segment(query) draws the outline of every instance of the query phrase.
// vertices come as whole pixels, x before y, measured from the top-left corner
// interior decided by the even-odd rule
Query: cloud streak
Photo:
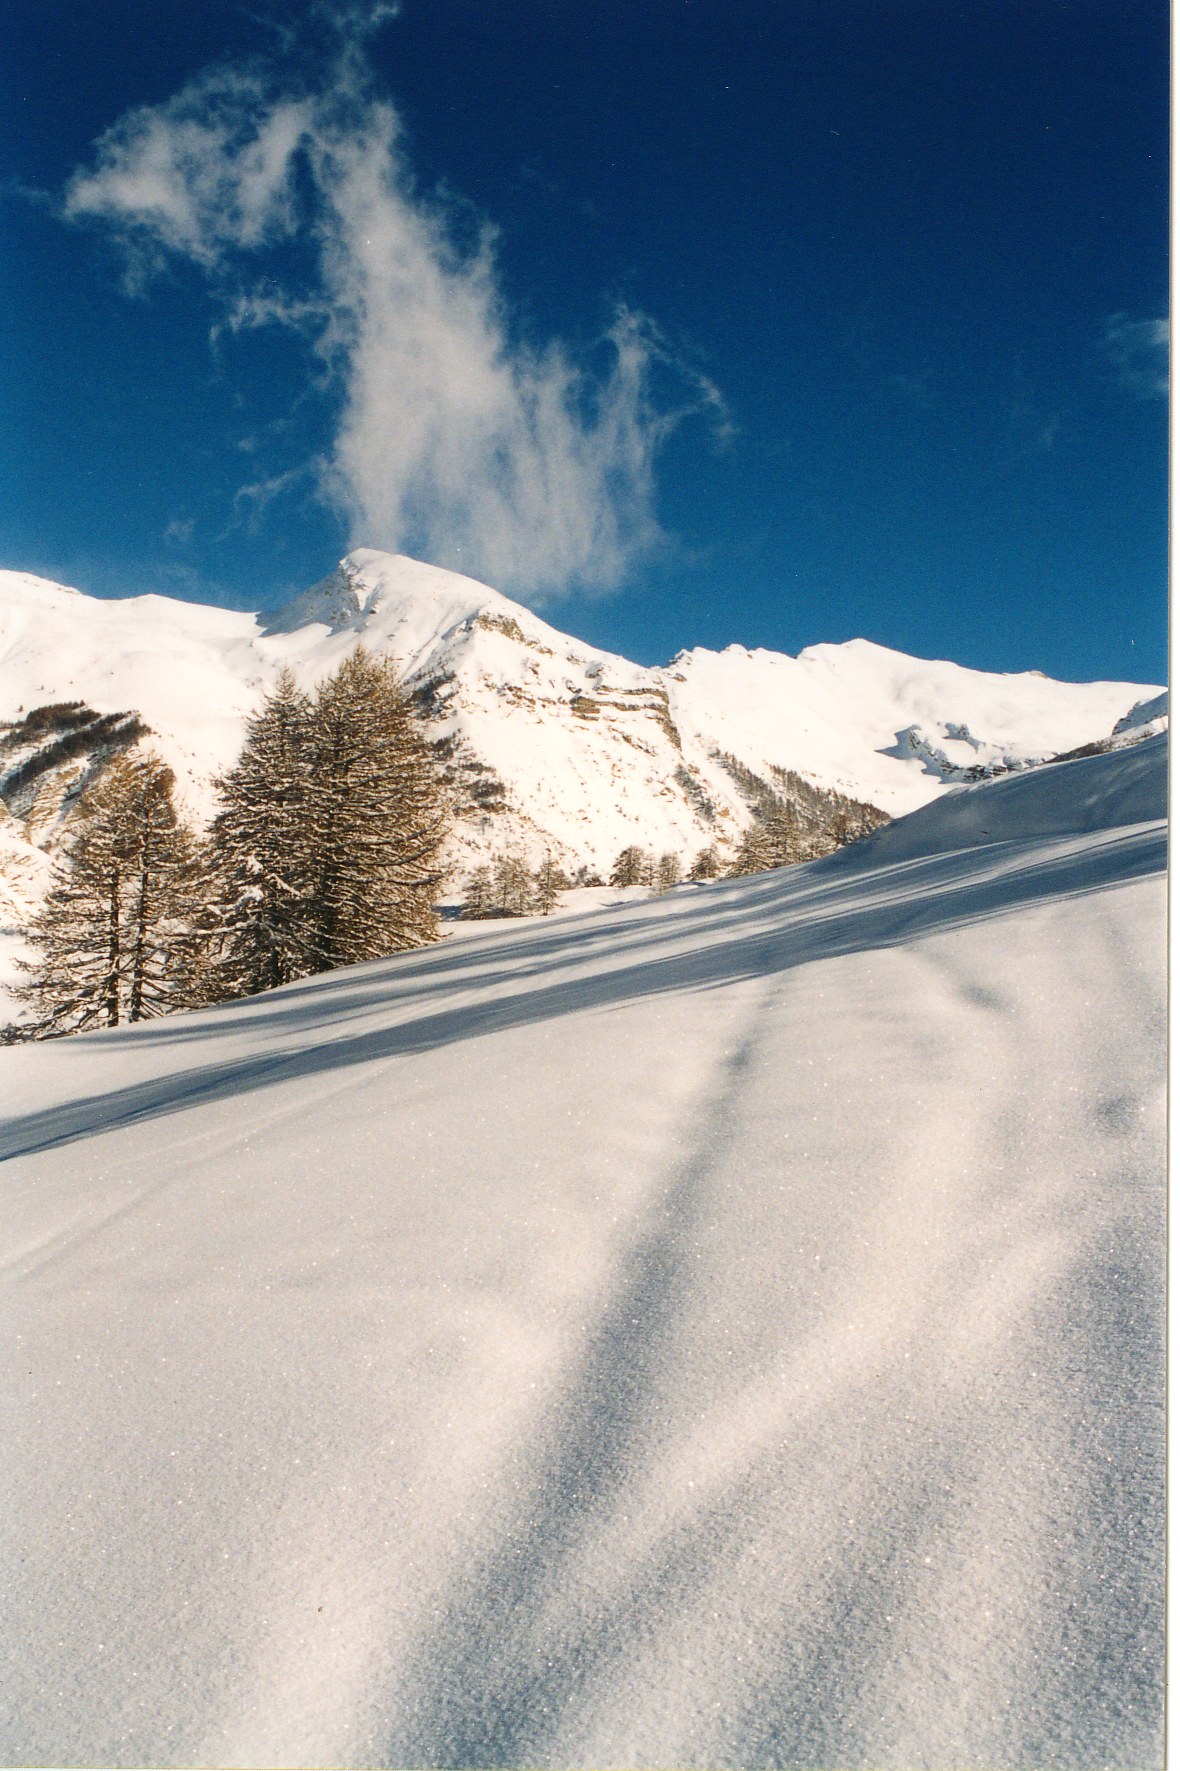
[[[1143,399],[1167,397],[1169,390],[1169,323],[1167,319],[1136,321],[1121,313],[1111,317],[1106,324],[1103,340],[1107,355],[1115,367],[1122,384]]]
[[[396,112],[372,89],[357,34],[337,56],[331,80],[318,88],[283,90],[258,68],[217,69],[200,76],[163,105],[132,110],[98,141],[93,166],[75,173],[65,192],[65,218],[100,226],[120,241],[130,290],[140,292],[177,257],[200,268],[222,308],[221,332],[276,324],[300,332],[340,400],[336,433],[314,466],[321,491],[347,516],[353,542],[417,553],[536,600],[574,588],[607,591],[663,539],[656,515],[655,458],[668,435],[689,413],[704,412],[723,429],[723,403],[714,385],[675,354],[645,317],[620,309],[603,337],[607,367],[592,373],[557,340],[539,348],[517,338],[497,274],[494,231],[485,224],[469,242],[470,212],[417,194],[403,153]],[[313,273],[297,284],[282,269],[293,247],[312,256]]]

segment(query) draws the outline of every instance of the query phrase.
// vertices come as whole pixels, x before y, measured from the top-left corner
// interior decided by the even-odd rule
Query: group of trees
[[[637,845],[631,845],[620,852],[610,873],[610,884],[618,886],[647,886],[659,891],[666,891],[681,883],[685,876],[680,859],[674,852],[665,852],[657,856]],[[721,858],[715,844],[699,851],[689,868],[687,878],[695,883],[718,878],[723,869]]]
[[[745,833],[735,858],[726,866],[715,843],[698,851],[686,874],[675,852],[657,854],[638,845],[628,845],[618,855],[609,873],[609,884],[616,887],[645,887],[658,892],[668,891],[686,879],[698,884],[724,876],[736,877],[819,856],[863,833],[882,817],[874,809],[843,801],[832,819],[820,827],[813,817],[800,813],[790,800],[767,799],[756,807],[754,820]],[[460,915],[472,919],[549,914],[561,892],[574,886],[603,885],[602,878],[583,866],[570,878],[548,856],[535,871],[521,854],[506,853],[475,869],[467,880]],[[868,821],[857,813],[871,814]]]
[[[468,879],[461,909],[462,917],[474,919],[551,913],[560,893],[580,882],[565,874],[548,854],[536,870],[530,870],[522,854],[508,853],[496,857],[491,864],[478,866]]]
[[[236,767],[218,784],[221,807],[211,829],[212,863],[221,887],[210,943],[213,971],[228,995],[250,994],[294,979],[426,944],[437,937],[435,905],[444,876],[438,858],[449,823],[436,765],[388,665],[357,648],[311,698],[300,693],[287,672],[253,724]]]
[[[79,799],[62,874],[28,933],[39,952],[19,993],[35,1012],[24,1032],[44,1036],[130,1022],[262,991],[304,977],[422,945],[437,938],[436,903],[445,877],[440,858],[451,814],[439,760],[423,736],[419,715],[400,690],[389,666],[358,647],[312,696],[301,692],[287,671],[250,725],[238,762],[217,784],[219,806],[208,836],[199,838],[181,822],[174,805],[172,773],[155,753],[118,748],[95,784]],[[727,869],[714,846],[699,851],[688,872],[693,881],[754,872],[824,854],[884,820],[876,810],[777,770],[774,787],[751,776],[754,819]],[[520,854],[507,853],[476,869],[468,881],[461,913],[468,918],[549,914],[563,889],[603,882],[584,867],[570,879],[549,856],[533,871]],[[613,863],[611,885],[669,890],[684,878],[679,856],[628,845]],[[97,717],[72,705],[51,712],[88,729]]]
[[[152,752],[118,757],[78,803],[62,875],[28,933],[40,952],[20,993],[35,1011],[29,1032],[39,1037],[113,1025],[250,994],[312,974],[424,944],[437,936],[435,906],[444,875],[439,859],[450,816],[434,759],[388,665],[357,648],[312,697],[301,693],[287,671],[250,726],[237,765],[217,783],[219,808],[208,837],[200,840],[177,817],[172,771]]]
[[[470,919],[550,914],[562,891],[577,887],[601,886],[606,882],[588,866],[581,866],[570,877],[548,855],[534,871],[521,853],[505,853],[474,869],[467,880],[460,915]],[[681,882],[685,876],[679,857],[670,851],[657,856],[638,845],[630,845],[620,852],[609,874],[609,884],[616,886],[642,886],[665,892]],[[723,870],[715,845],[699,852],[687,876],[695,881],[717,878]]]
[[[744,833],[729,874],[739,876],[821,858],[889,821],[887,815],[872,806],[805,781],[790,771],[777,771],[776,789],[753,804],[754,818]]]
[[[647,886],[661,891],[670,889],[682,881],[683,873],[679,857],[670,851],[657,856],[637,845],[629,845],[620,852],[611,871],[609,884],[620,887]]]
[[[808,783],[788,771],[778,771],[777,791],[766,790],[751,805],[753,816],[730,863],[725,865],[715,843],[699,851],[688,869],[687,878],[696,883],[724,876],[737,877],[818,858],[868,833],[889,819],[874,807]],[[637,844],[622,849],[610,872],[610,884],[621,887],[645,886],[660,891],[669,890],[684,878],[679,857],[672,853],[654,854]]]

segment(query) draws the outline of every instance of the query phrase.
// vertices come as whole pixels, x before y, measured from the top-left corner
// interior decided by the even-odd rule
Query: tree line
[[[309,696],[286,670],[249,726],[237,763],[215,783],[218,808],[207,836],[197,836],[176,812],[173,773],[153,751],[120,752],[77,802],[61,874],[27,933],[37,952],[17,993],[32,1010],[31,1020],[3,1037],[49,1037],[213,1004],[429,943],[438,937],[437,903],[446,875],[440,859],[453,814],[437,754],[424,736],[420,713],[402,693],[389,664],[358,648]],[[777,770],[776,791],[763,791],[734,859],[726,867],[715,844],[697,853],[686,875],[698,882],[815,858],[886,820],[878,811]],[[520,854],[504,854],[473,870],[459,914],[472,918],[548,914],[566,889],[604,883],[585,865],[570,878],[548,854],[534,871]],[[628,844],[608,874],[612,886],[670,890],[686,877],[680,857]],[[74,716],[74,705],[47,712]]]
[[[468,919],[515,917],[550,914],[562,892],[581,887],[600,887],[607,883],[619,887],[645,886],[662,893],[681,883],[686,876],[680,858],[670,851],[657,855],[639,845],[629,845],[618,854],[606,881],[589,866],[582,865],[570,876],[548,854],[534,871],[522,853],[504,853],[476,867],[468,877],[459,914]],[[686,875],[695,882],[718,877],[724,869],[715,845],[700,851]]]
[[[437,937],[436,904],[445,874],[439,860],[451,815],[435,761],[390,666],[359,648],[309,697],[286,670],[248,729],[237,764],[215,783],[219,807],[207,837],[197,837],[176,812],[173,773],[152,751],[118,756],[79,801],[61,875],[27,933],[38,952],[17,992],[33,1011],[23,1036],[44,1037],[143,1020],[183,1008],[206,1006],[430,942]]]

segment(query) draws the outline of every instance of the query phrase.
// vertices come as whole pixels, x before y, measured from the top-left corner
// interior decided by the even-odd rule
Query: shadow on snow
[[[894,946],[1046,902],[1084,896],[1166,870],[1166,826],[1131,826],[1084,844],[1062,837],[984,847],[881,866],[851,849],[820,862],[619,909],[464,941],[461,947],[434,948],[305,982],[214,1010],[78,1039],[77,1045],[179,1047],[244,1034],[264,1049],[237,1059],[204,1064],[0,1122],[0,1160],[42,1151],[267,1087],[585,1012],[610,1012],[638,999],[674,992],[701,991],[786,972],[803,964]],[[382,1008],[397,1019],[357,1032],[327,1031]]]

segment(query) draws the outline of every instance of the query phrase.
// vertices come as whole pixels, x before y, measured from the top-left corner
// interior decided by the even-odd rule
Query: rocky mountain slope
[[[151,597],[105,602],[25,574],[0,573],[0,801],[25,838],[51,852],[72,798],[112,754],[147,731],[176,772],[191,815],[200,823],[213,809],[212,779],[236,757],[245,722],[285,664],[308,687],[328,673],[357,642],[394,657],[427,723],[454,792],[458,814],[451,856],[457,880],[490,856],[512,847],[535,865],[547,852],[563,867],[605,870],[628,843],[689,858],[705,845],[732,857],[758,806],[790,794],[789,778],[896,815],[914,810],[953,786],[1107,740],[1113,734],[1160,729],[1159,688],[1125,683],[1065,684],[1031,673],[1004,677],[908,657],[862,640],[807,648],[797,659],[761,650],[685,651],[664,668],[647,668],[585,645],[474,580],[398,556],[358,549],[322,582],[280,611],[254,615]]]

